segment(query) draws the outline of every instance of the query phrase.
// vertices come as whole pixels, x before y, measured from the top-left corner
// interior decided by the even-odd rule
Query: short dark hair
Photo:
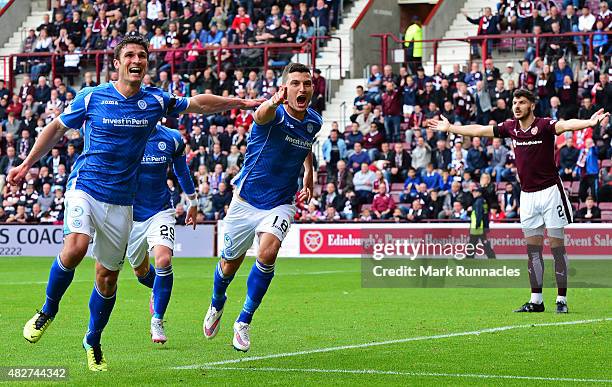
[[[522,88],[516,90],[513,95],[514,98],[518,98],[523,97],[527,99],[532,103],[536,103],[536,96],[530,91],[526,89]]]
[[[299,63],[289,63],[284,69],[282,75],[281,80],[282,78],[282,83],[285,84],[289,75],[290,74],[296,72],[302,73],[306,73],[310,74],[310,72],[311,72],[309,67],[303,64]]]
[[[147,39],[140,35],[135,35],[131,36],[128,36],[121,40],[117,45],[114,50],[114,59],[120,59],[121,50],[125,47],[130,44],[134,44],[139,45],[144,49],[148,57],[149,51],[149,43]]]

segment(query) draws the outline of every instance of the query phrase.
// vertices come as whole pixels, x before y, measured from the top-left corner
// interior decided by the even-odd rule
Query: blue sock
[[[58,254],[51,267],[49,278],[46,290],[46,301],[41,310],[46,314],[53,316],[57,314],[59,307],[60,300],[71,283],[75,273],[74,269],[69,269],[63,266],[61,262],[59,254]]]
[[[108,322],[116,300],[116,291],[112,296],[108,297],[102,296],[94,283],[94,288],[91,295],[89,303],[90,315],[89,327],[85,337],[85,340],[88,345],[95,345],[100,344],[101,334]]]
[[[156,276],[155,274],[156,272],[154,267],[151,263],[147,274],[145,276],[141,277],[137,277],[138,281],[149,288],[153,288]]]
[[[218,310],[222,309],[226,300],[226,296],[225,294],[228,287],[235,275],[226,276],[222,271],[221,266],[221,262],[219,261],[215,269],[214,278],[214,282],[212,298],[211,302],[213,307]]]
[[[256,261],[252,268],[247,281],[247,296],[242,310],[237,320],[238,322],[242,322],[250,324],[254,313],[260,304],[274,276],[274,265],[267,265],[256,260]]]
[[[154,309],[154,313],[153,317],[160,319],[162,319],[169,303],[173,284],[173,276],[172,265],[162,268],[155,268],[155,278],[153,286]]]

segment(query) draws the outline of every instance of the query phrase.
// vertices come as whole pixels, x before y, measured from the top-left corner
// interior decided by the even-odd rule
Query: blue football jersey
[[[82,131],[84,139],[84,148],[74,165],[67,184],[67,189],[77,189],[82,190],[101,202],[119,205],[133,205],[137,184],[137,173],[148,138],[160,118],[167,115],[176,116],[187,108],[189,103],[187,98],[176,97],[156,87],[144,87],[136,94],[128,98],[119,93],[112,82],[91,88],[84,88],[77,95],[74,100],[59,117],[63,125],[69,128]]]
[[[166,182],[168,167],[172,165],[183,190],[188,196],[196,192],[186,161],[184,142],[181,135],[177,130],[168,128],[158,124],[148,140],[142,160],[138,177],[138,187],[134,203],[133,214],[134,221],[142,222],[161,211],[172,208],[171,196]]]
[[[256,208],[263,209],[271,209],[280,205],[293,203],[298,187],[298,180],[302,166],[306,158],[311,151],[315,136],[322,127],[322,118],[314,109],[308,108],[305,118],[301,121],[291,116],[282,105],[277,108],[275,118],[270,122],[264,125],[254,123],[251,130],[244,163],[242,170],[235,178],[233,182],[237,187],[240,197]]]

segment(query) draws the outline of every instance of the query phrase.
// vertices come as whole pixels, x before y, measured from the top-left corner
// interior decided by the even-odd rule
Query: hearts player
[[[572,119],[563,121],[546,118],[538,118],[534,116],[536,97],[529,90],[519,89],[514,92],[513,107],[514,118],[494,126],[468,125],[461,126],[451,125],[444,116],[441,121],[431,119],[429,127],[435,130],[475,137],[488,137],[511,138],[515,152],[517,169],[521,184],[520,211],[521,225],[527,242],[528,268],[531,287],[531,299],[514,312],[541,312],[545,310],[542,295],[543,273],[543,247],[544,229],[546,228],[554,260],[558,295],[556,301],[557,313],[568,313],[566,295],[567,289],[568,259],[564,243],[564,227],[572,221],[571,206],[563,188],[554,159],[555,137],[567,131],[575,131],[596,126],[610,114],[599,109],[589,120]]]

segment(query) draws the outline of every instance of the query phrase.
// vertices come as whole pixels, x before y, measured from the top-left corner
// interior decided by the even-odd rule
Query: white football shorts
[[[573,219],[570,202],[560,181],[556,184],[543,190],[534,192],[521,192],[520,201],[520,219],[523,230],[533,230],[543,226],[549,229],[558,229],[567,226]]]
[[[145,221],[139,222],[134,222],[130,235],[126,254],[130,265],[134,268],[138,267],[146,257],[147,253],[151,251],[154,247],[159,245],[168,247],[169,249],[174,250],[175,234],[175,226],[176,222],[174,209],[170,208],[159,212]]]
[[[65,197],[64,236],[73,233],[79,233],[88,235],[93,239],[92,254],[95,259],[107,269],[113,271],[118,271],[122,269],[133,217],[132,206],[114,205],[98,201],[82,190],[67,190]]]
[[[245,201],[237,195],[234,195],[227,214],[223,220],[225,226],[224,239],[224,245],[221,253],[221,257],[226,260],[233,260],[238,258],[245,254],[252,245],[256,234],[263,233],[270,233],[276,236],[281,243],[286,236],[296,212],[295,206],[291,204],[281,205],[269,210],[264,210],[256,208]]]

